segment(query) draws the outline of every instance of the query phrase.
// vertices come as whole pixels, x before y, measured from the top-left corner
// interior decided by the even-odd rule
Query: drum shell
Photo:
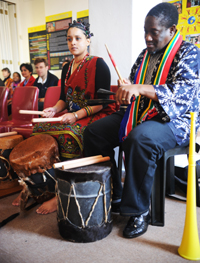
[[[14,147],[22,141],[23,141],[23,137],[20,135],[14,135],[12,136],[8,136],[0,138],[0,156],[6,159],[7,160],[0,159],[0,176],[2,180],[7,174],[7,167],[6,169],[7,163],[11,163],[9,161],[9,156]],[[14,179],[18,178],[17,174],[13,171],[12,167],[10,167],[10,172],[9,170],[10,176],[10,178]]]
[[[6,167],[5,160],[4,162],[1,158],[0,161],[0,176],[3,180],[3,177],[6,177],[7,173],[7,169]],[[8,162],[9,162],[9,158],[10,152],[13,150],[11,149],[7,149],[3,151],[2,150],[1,148],[0,151],[2,151],[2,152],[1,156],[4,157],[7,161]],[[18,178],[17,174],[13,171],[12,167],[10,167],[10,173],[13,179]]]
[[[86,168],[79,168],[71,169],[67,171],[63,171],[59,169],[55,169],[55,175],[57,179],[58,210],[57,215],[59,230],[62,237],[68,240],[76,242],[92,242],[106,237],[112,231],[112,222],[110,206],[111,204],[111,182],[110,165],[99,164],[89,166]],[[76,201],[77,199],[80,209],[81,217],[80,215]],[[91,212],[94,203],[95,205],[93,211]]]
[[[42,203],[50,199],[55,196],[55,180],[53,179],[55,174],[54,169],[52,168],[47,170],[48,173],[44,172],[45,173],[35,173],[28,177],[29,180],[25,180],[25,182],[27,185],[30,192],[30,196],[36,201],[39,203]],[[48,175],[50,174],[51,176]]]

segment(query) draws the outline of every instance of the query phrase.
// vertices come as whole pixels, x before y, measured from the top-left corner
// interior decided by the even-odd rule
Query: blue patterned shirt
[[[155,89],[156,94],[158,98],[158,102],[154,101],[154,105],[162,121],[167,122],[173,133],[175,137],[178,144],[180,145],[189,141],[190,129],[190,112],[197,112],[196,119],[196,131],[200,125],[199,115],[200,99],[200,52],[199,48],[192,44],[187,42],[183,41],[177,53],[174,58],[166,80],[166,84],[162,85],[153,85]],[[146,49],[141,52],[136,62],[133,66],[131,72],[130,79],[133,84],[135,74],[143,58]],[[164,51],[163,51],[153,71],[152,75],[151,84],[152,84],[159,65]]]

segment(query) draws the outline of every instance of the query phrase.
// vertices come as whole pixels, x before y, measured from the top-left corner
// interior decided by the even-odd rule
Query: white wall
[[[106,43],[116,63],[120,73],[124,78],[128,78],[130,73],[131,68],[139,53],[145,48],[144,33],[144,22],[146,15],[150,9],[162,1],[156,0],[143,1],[135,0],[89,0],[89,7],[91,30],[94,34],[94,38],[92,38],[91,49],[92,54],[103,57],[110,69],[111,73],[111,85],[117,85],[118,76],[108,56],[105,46]]]
[[[69,11],[72,11],[72,17],[74,21],[76,18],[77,12],[82,11],[88,9],[88,0],[44,0],[45,6],[45,16],[54,15],[52,14],[57,14]]]
[[[132,34],[131,36],[132,28],[132,0],[99,0],[95,1],[93,0],[89,0],[89,13],[90,18],[91,30],[94,34],[91,45],[91,54],[99,56],[104,58],[110,69],[111,73],[111,84],[116,85],[118,77],[111,62],[105,47],[106,43],[116,63],[120,73],[124,77],[128,77],[130,69],[132,62]]]
[[[64,0],[8,0],[11,2],[16,3],[17,11],[18,38],[20,53],[20,63],[29,62],[29,53],[28,28],[45,24],[45,17],[51,15],[72,11],[72,20],[76,19],[76,12],[89,9],[89,17],[91,26],[91,30],[94,34],[91,45],[91,54],[103,57],[111,71],[111,84],[117,84],[118,77],[109,58],[105,47],[105,43],[107,44],[114,58],[120,72],[123,77],[128,78],[131,67],[138,55],[145,46],[144,37],[144,20],[146,15],[150,8],[163,1],[155,0],[149,0],[147,1],[141,0]],[[61,71],[52,71],[60,78]],[[19,68],[14,70],[19,72]]]
[[[23,63],[30,62],[29,51],[29,49],[28,28],[31,27],[43,25],[45,24],[45,15],[44,0],[17,0],[17,16],[18,26],[19,32],[18,30],[19,37],[20,57],[20,64]]]
[[[133,0],[133,7],[132,11],[133,21],[132,19],[133,27],[132,35],[133,41],[132,39],[133,44],[132,48],[133,50],[132,54],[132,58],[133,64],[139,54],[146,46],[144,38],[144,24],[145,18],[150,9],[159,3],[163,2],[159,0],[153,0],[145,1],[141,0],[137,1]]]

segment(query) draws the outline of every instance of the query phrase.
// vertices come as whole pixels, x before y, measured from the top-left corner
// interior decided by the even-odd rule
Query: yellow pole
[[[200,247],[198,231],[197,223],[196,204],[196,173],[195,150],[195,123],[196,113],[192,112],[191,113],[191,128],[190,132],[189,153],[189,162],[188,171],[187,190],[186,213],[184,230],[181,244],[178,250],[179,255],[183,257],[184,258],[191,260],[199,260],[200,258]]]

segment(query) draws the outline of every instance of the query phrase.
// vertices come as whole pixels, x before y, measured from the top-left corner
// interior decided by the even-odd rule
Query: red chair
[[[43,108],[45,109],[49,107],[53,107],[58,101],[60,97],[61,89],[61,87],[59,86],[51,86],[53,87],[48,87],[48,88],[45,95],[44,104]],[[12,131],[16,131],[20,134],[25,138],[29,138],[33,131],[33,126],[29,127],[22,128],[16,128],[12,129]],[[67,110],[65,110],[55,115],[55,117],[57,117],[67,112]]]
[[[20,115],[19,110],[38,110],[38,101],[39,89],[36,87],[30,87],[25,86],[21,87],[17,87],[13,95],[12,104],[12,119],[9,121],[4,121],[0,123],[0,132],[7,132],[12,131],[13,128],[18,127],[31,127],[32,125],[32,118],[37,117],[39,116],[35,115],[21,114]]]
[[[61,79],[59,79],[57,86],[61,86]]]
[[[7,103],[8,93],[9,95],[9,89],[6,87],[0,87],[0,124],[3,121],[7,121],[8,119]]]
[[[47,107],[52,107],[57,103],[60,98],[61,88],[61,86],[51,86],[53,87],[49,87],[46,92],[45,96],[44,105],[44,109],[49,108]],[[63,110],[63,111],[56,114],[55,117],[58,117],[68,112],[66,111],[68,110]]]
[[[111,91],[116,93],[118,89],[118,85],[111,85],[110,89]]]
[[[47,89],[47,90],[45,94],[44,105],[44,109],[50,107],[54,106],[58,101],[60,97],[61,89],[61,87],[59,86],[53,86],[48,88]]]
[[[116,93],[118,89],[118,85],[111,85],[110,87],[110,91],[115,92]],[[116,111],[120,110],[119,109],[119,106],[116,102]],[[116,96],[112,95],[111,94],[110,99],[115,99],[115,97]]]

